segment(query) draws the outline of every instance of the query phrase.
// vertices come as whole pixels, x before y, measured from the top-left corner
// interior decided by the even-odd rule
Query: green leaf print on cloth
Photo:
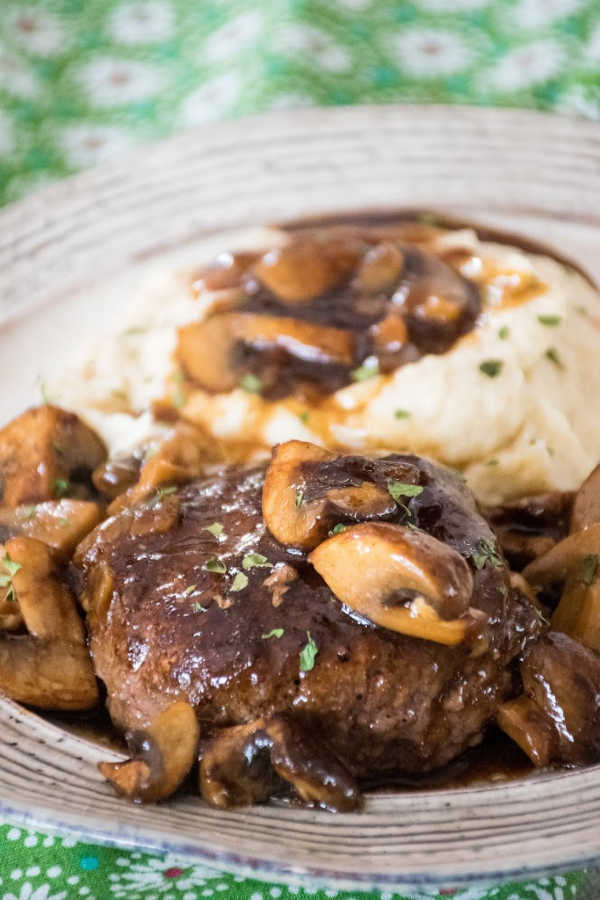
[[[43,183],[104,160],[133,145],[213,120],[273,109],[311,105],[404,102],[526,106],[596,117],[600,114],[600,4],[595,0],[420,0],[392,3],[387,0],[201,0],[0,0],[0,202],[8,202]]]

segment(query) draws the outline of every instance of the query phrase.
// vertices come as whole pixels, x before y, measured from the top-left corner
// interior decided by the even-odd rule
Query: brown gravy
[[[399,778],[374,781],[364,784],[365,789],[388,793],[407,790],[423,790],[460,788],[499,783],[525,777],[533,771],[532,764],[522,751],[502,733],[493,728],[482,744],[462,755],[448,766],[420,778]],[[442,216],[409,210],[404,212],[370,212],[351,214],[341,214],[281,223],[276,226],[292,232],[309,228],[342,225],[364,227],[392,228],[396,231],[403,222],[406,226],[404,236],[407,242],[426,244],[440,228],[474,227],[481,239],[517,246],[528,252],[547,254],[573,268],[578,268],[572,262],[539,243],[527,240],[518,235],[506,234]],[[102,707],[90,715],[47,714],[46,720],[72,734],[112,750],[121,751],[125,749],[124,741],[112,724],[106,709]],[[544,287],[539,284],[516,282],[507,305],[524,302]],[[495,274],[488,271],[482,276],[481,283]],[[302,408],[302,402],[296,398],[289,401]],[[459,257],[451,262],[460,269]],[[316,318],[324,321],[323,316]],[[586,273],[581,273],[590,280]]]

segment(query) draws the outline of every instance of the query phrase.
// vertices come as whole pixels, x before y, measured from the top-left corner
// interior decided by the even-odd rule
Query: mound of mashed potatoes
[[[426,238],[429,249],[453,259],[457,271],[478,286],[482,304],[475,324],[443,352],[425,354],[388,372],[363,365],[352,381],[329,393],[325,401],[312,402],[304,396],[267,397],[243,383],[224,391],[209,391],[184,379],[175,359],[178,327],[201,320],[215,304],[215,291],[191,291],[192,272],[170,272],[144,286],[124,313],[122,327],[113,340],[86,348],[85,354],[50,387],[52,399],[80,414],[105,437],[113,453],[125,453],[137,444],[162,439],[178,416],[201,427],[227,448],[242,448],[248,458],[265,454],[273,444],[295,438],[355,451],[412,451],[461,470],[479,500],[491,505],[550,490],[576,490],[600,459],[600,369],[597,356],[600,345],[600,295],[582,274],[549,257],[529,254],[515,247],[480,241],[473,229],[437,230]],[[287,233],[266,229],[238,239],[241,249],[254,251],[286,245]]]

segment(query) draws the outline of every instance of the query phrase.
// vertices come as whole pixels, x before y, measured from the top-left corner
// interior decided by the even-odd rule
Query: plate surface
[[[148,265],[163,264],[180,248],[193,257],[195,243],[234,228],[326,212],[365,209],[428,208],[538,239],[574,260],[600,282],[600,125],[529,112],[429,107],[358,108],[298,111],[219,125],[171,139],[45,190],[0,214],[0,351],[4,388],[0,404],[2,422],[31,402],[37,373],[53,369],[83,336],[112,328],[124,295]],[[334,815],[274,805],[224,813],[207,808],[198,797],[187,796],[157,807],[137,807],[116,799],[96,770],[95,762],[117,755],[64,731],[8,701],[0,700],[0,814],[39,828],[68,829],[89,840],[167,849],[245,874],[281,881],[307,880],[356,889],[378,886],[441,886],[504,878],[519,878],[600,863],[600,767],[484,788],[370,796],[362,815]]]

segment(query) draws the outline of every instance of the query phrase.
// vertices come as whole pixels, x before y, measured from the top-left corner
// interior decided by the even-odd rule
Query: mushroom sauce
[[[181,419],[209,433],[231,461],[267,457],[271,445],[294,437],[345,451],[410,450],[462,470],[480,500],[491,505],[550,490],[575,490],[595,465],[600,429],[595,400],[600,388],[600,371],[595,363],[600,327],[600,300],[593,285],[565,261],[542,255],[539,247],[517,248],[485,233],[480,237],[471,229],[387,219],[329,223],[235,237],[239,250],[221,253],[216,262],[153,279],[131,302],[113,339],[82,351],[84,358],[46,386],[50,397],[83,415],[105,438],[114,452],[134,451],[141,441],[160,440]]]
[[[473,231],[440,222],[361,218],[271,230],[258,241],[184,273],[137,309],[112,345],[91,349],[78,373],[50,387],[70,411],[47,403],[27,411],[0,430],[0,689],[19,702],[69,715],[98,708],[103,683],[111,722],[126,739],[131,759],[98,767],[117,792],[135,801],[153,802],[170,796],[194,770],[205,801],[220,809],[287,796],[326,810],[358,809],[362,789],[385,785],[420,787],[508,777],[527,768],[584,765],[600,761],[600,466],[600,420],[589,403],[600,389],[596,355],[600,306],[594,286],[565,262],[480,239]]]

